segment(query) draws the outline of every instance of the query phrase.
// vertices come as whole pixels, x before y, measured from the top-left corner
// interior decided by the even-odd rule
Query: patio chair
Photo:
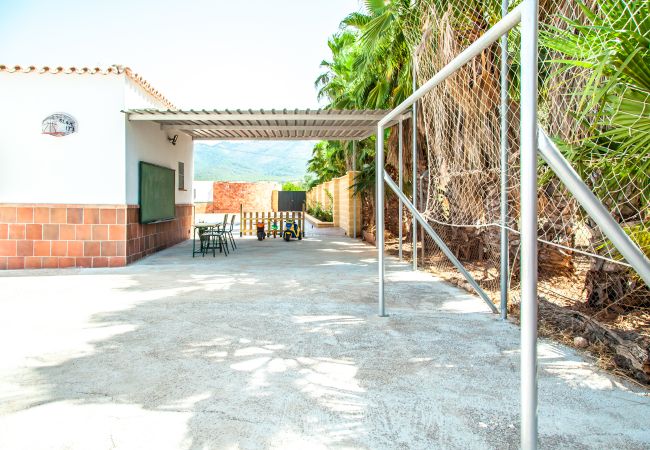
[[[216,226],[205,231],[201,237],[201,246],[203,257],[210,250],[212,250],[214,256],[216,256],[216,249],[219,249],[220,253],[222,252],[227,256],[229,252],[228,249],[228,240],[226,234],[227,233],[226,229],[228,218],[228,214],[225,214],[223,223]]]
[[[230,240],[234,249],[238,248],[237,247],[233,234],[234,224],[236,217],[234,214],[231,216],[230,226],[226,232],[226,233]]]

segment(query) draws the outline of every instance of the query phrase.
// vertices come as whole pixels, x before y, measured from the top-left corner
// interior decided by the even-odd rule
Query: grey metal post
[[[521,383],[521,449],[526,450],[533,450],[537,448],[538,434],[537,402],[537,282],[538,276],[537,243],[537,107],[538,61],[538,0],[524,0],[522,12],[521,43],[521,144],[521,197],[520,201],[521,227]]]
[[[507,228],[508,222],[508,153],[509,149],[508,142],[508,127],[509,129],[508,117],[508,32],[501,37],[501,66],[500,70],[501,80],[501,154],[501,232],[500,289],[501,293],[500,304],[501,320],[507,319],[507,311],[509,280],[509,251],[508,232]],[[509,0],[502,0],[502,18],[508,14]]]
[[[538,140],[538,147],[540,154],[550,167],[564,184],[578,202],[596,223],[629,264],[633,267],[649,287],[650,285],[650,261],[634,243],[599,200],[584,182],[545,133],[540,128]]]
[[[398,177],[399,189],[403,192],[403,121],[401,116],[399,120],[398,137]],[[403,205],[401,199],[399,200],[398,221],[398,239],[399,245],[398,250],[399,260],[402,261],[403,257],[403,239],[402,232],[403,210]]]
[[[412,175],[412,181],[413,185],[412,190],[412,201],[413,205],[417,205],[417,122],[417,100],[412,105]],[[412,254],[413,270],[417,272],[417,220],[413,216],[412,227]],[[417,89],[417,76],[416,71],[415,56],[413,56],[412,65],[412,80],[413,92],[415,93]]]
[[[378,275],[379,281],[378,304],[378,313],[380,317],[385,317],[384,280],[384,181],[383,177],[384,167],[384,140],[383,125],[378,125],[376,140],[377,143],[376,148],[376,241],[378,256]]]
[[[357,199],[355,193],[353,189],[352,195],[353,207],[353,238],[357,239]],[[356,181],[356,140],[353,140],[352,143],[353,148],[352,155],[352,170],[354,173],[355,179]]]

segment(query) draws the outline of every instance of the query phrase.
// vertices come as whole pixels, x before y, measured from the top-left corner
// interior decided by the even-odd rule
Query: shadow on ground
[[[12,300],[2,305],[15,313],[14,321],[32,321],[31,338],[1,370],[0,447],[25,448],[178,448],[201,449],[247,448],[518,448],[518,328],[498,321],[479,300],[424,274],[415,274],[394,260],[389,260],[387,291],[389,318],[376,317],[376,261],[371,247],[342,237],[321,237],[298,242],[239,240],[240,248],[229,256],[191,258],[187,242],[124,269],[26,273],[2,280]],[[541,346],[540,410],[543,445],[550,448],[642,448],[648,441],[649,398],[598,371],[565,347],[546,343]],[[41,433],[28,433],[35,423],[45,423]],[[34,281],[50,287],[44,299]],[[28,336],[15,325],[13,337]]]

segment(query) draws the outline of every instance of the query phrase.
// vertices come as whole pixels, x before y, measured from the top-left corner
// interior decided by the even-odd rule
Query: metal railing
[[[476,291],[479,296],[489,304],[494,312],[499,312],[480,287],[386,172],[384,168],[384,129],[409,107],[413,107],[413,178],[413,198],[415,201],[416,175],[416,156],[415,145],[417,137],[416,102],[435,87],[443,82],[468,62],[508,33],[515,25],[522,24],[521,48],[526,50],[521,54],[521,194],[522,198],[521,245],[522,294],[521,308],[521,446],[525,449],[534,449],[537,445],[537,383],[536,379],[537,299],[537,228],[536,193],[537,184],[536,161],[537,120],[537,79],[538,73],[537,60],[538,0],[525,0],[452,60],[379,122],[377,129],[376,174],[376,196],[377,200],[376,237],[377,241],[379,282],[378,291],[378,308],[380,317],[386,316],[384,284],[385,267],[384,260],[384,181],[391,188],[413,215],[413,266],[417,269],[416,220],[420,224]]]
[[[532,133],[529,141],[530,153],[535,154],[535,145],[530,142],[534,142],[536,134],[536,81],[534,84],[535,90],[524,95],[523,84],[523,73],[530,71],[535,72],[528,77],[536,79],[537,69],[536,43],[537,25],[537,0],[527,0],[505,16],[482,36],[463,51],[444,67],[439,72],[383,118],[379,121],[377,131],[377,146],[376,159],[377,167],[382,169],[377,171],[376,193],[378,201],[377,214],[377,247],[383,249],[379,253],[379,316],[385,316],[384,279],[384,213],[383,209],[384,197],[384,185],[380,178],[390,179],[383,169],[384,165],[384,139],[383,130],[399,117],[406,109],[415,105],[417,101],[434,88],[443,82],[469,61],[505,35],[514,27],[521,22],[524,15],[534,15],[534,19],[528,20],[535,26],[532,32],[522,32],[522,42],[525,36],[534,34],[529,40],[534,40],[535,45],[526,47],[530,49],[530,53],[534,53],[535,66],[525,67],[522,56],[522,104],[525,96],[533,98],[534,110],[531,116],[534,120],[528,131]],[[417,122],[414,111],[412,122],[414,126],[413,141],[413,197],[415,200],[417,181],[416,176],[416,152]],[[414,212],[413,241],[413,267],[417,270],[416,250],[417,237],[415,233],[417,220]],[[485,294],[468,272],[461,272],[482,298]],[[430,228],[434,241],[441,241],[438,235]],[[522,136],[526,128],[522,122]],[[404,199],[396,192],[402,204]],[[400,188],[395,185],[397,189],[403,195]],[[401,154],[401,138],[400,140],[400,156]],[[417,212],[413,205],[409,203],[413,209]],[[490,305],[494,307],[490,300]]]

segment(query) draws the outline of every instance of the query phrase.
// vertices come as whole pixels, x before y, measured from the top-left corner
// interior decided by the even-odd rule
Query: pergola
[[[171,134],[179,132],[191,136],[193,140],[327,140],[352,141],[354,155],[356,155],[356,142],[377,133],[379,123],[390,112],[386,110],[277,109],[198,110],[149,109],[133,109],[124,111],[129,121],[143,121],[156,123]],[[411,116],[411,111],[406,111],[385,124],[384,128],[399,124],[399,157],[401,162],[402,148],[402,121]],[[354,236],[357,234],[356,223],[357,211],[355,202],[353,209]],[[352,157],[352,171],[356,170],[356,156]],[[399,212],[401,221],[402,207]]]
[[[384,110],[343,110],[319,109],[315,110],[287,109],[254,110],[250,109],[222,110],[179,110],[133,109],[125,111],[130,121],[147,121],[157,123],[170,132],[181,132],[190,136],[195,140],[330,140],[353,141],[364,139],[376,133],[378,122],[389,112]],[[387,126],[397,123],[398,119]]]

